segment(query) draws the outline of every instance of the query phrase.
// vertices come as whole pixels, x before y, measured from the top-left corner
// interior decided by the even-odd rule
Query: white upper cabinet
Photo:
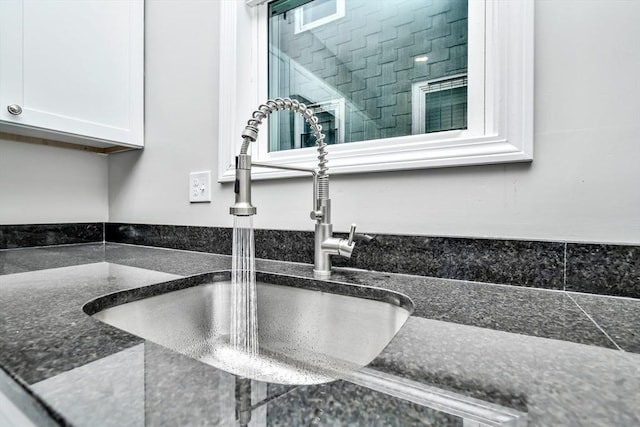
[[[139,148],[143,146],[144,4],[143,0],[0,0],[0,132],[9,133],[69,142],[108,149],[123,147]]]

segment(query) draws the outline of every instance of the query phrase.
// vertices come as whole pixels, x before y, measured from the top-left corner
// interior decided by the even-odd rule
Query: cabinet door
[[[0,120],[10,124],[120,143],[127,146],[140,147],[143,143],[143,40],[144,0],[0,0]],[[23,111],[18,115],[10,114],[9,105],[19,105]]]

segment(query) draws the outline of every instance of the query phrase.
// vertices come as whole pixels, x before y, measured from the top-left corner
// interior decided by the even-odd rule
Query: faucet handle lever
[[[356,228],[356,224],[352,224],[350,228],[350,230],[347,244],[350,246],[352,245],[354,238]]]
[[[310,212],[310,218],[313,220],[320,220],[323,218],[323,214],[321,210],[314,210]]]

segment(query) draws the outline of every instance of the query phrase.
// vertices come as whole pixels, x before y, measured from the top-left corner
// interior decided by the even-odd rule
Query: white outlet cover
[[[192,203],[211,202],[211,171],[202,171],[200,172],[191,172],[189,176],[189,201]]]

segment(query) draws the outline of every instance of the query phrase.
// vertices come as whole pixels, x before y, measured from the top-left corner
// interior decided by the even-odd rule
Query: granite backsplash
[[[636,298],[640,298],[640,246],[565,242],[413,236],[378,234],[374,235],[358,234],[356,238],[357,247],[350,259],[334,257],[334,266],[463,280]],[[68,224],[0,225],[0,249],[96,242],[102,241],[224,254],[231,254],[232,228],[118,223],[75,223]],[[256,229],[255,234],[256,258],[306,263],[313,263],[314,232]]]

